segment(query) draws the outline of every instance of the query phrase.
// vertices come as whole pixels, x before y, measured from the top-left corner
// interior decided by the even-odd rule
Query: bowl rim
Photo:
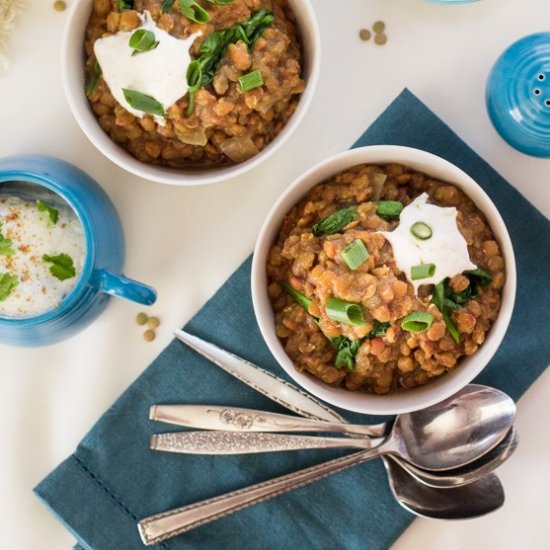
[[[514,307],[517,279],[515,260],[512,244],[507,228],[498,210],[486,192],[464,171],[445,159],[420,149],[395,145],[376,145],[357,148],[335,155],[317,164],[296,179],[282,194],[267,215],[256,242],[251,271],[251,287],[254,312],[262,335],[269,349],[281,367],[295,382],[320,399],[343,409],[365,414],[390,415],[414,411],[428,407],[452,395],[472,381],[487,365],[498,349],[507,331]],[[265,265],[267,254],[284,216],[312,187],[339,173],[359,164],[368,163],[384,163],[397,162],[417,169],[460,188],[470,197],[487,219],[501,247],[505,261],[506,281],[502,291],[502,302],[498,317],[491,328],[483,345],[472,356],[463,358],[459,368],[426,385],[407,392],[378,395],[335,388],[307,374],[298,372],[274,332],[274,318],[267,292]]]
[[[311,104],[318,84],[321,64],[321,40],[319,26],[311,0],[290,0],[291,5],[298,3],[303,14],[303,22],[297,22],[303,43],[304,55],[311,54],[304,65],[308,73],[305,78],[305,89],[300,98],[297,108],[281,131],[269,145],[249,160],[239,164],[220,168],[187,171],[153,165],[140,161],[114,142],[101,128],[83,92],[83,70],[81,77],[76,79],[71,67],[74,62],[75,43],[83,51],[84,29],[75,24],[84,11],[91,11],[91,0],[75,0],[70,9],[63,33],[61,55],[61,67],[64,92],[72,113],[82,131],[98,151],[118,166],[132,174],[150,181],[175,186],[195,186],[211,184],[235,178],[256,167],[273,155],[288,139],[301,123]]]

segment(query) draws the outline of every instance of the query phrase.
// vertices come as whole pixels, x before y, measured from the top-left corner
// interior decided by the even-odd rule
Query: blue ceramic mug
[[[82,225],[86,248],[86,253],[82,271],[74,288],[61,302],[57,308],[32,317],[12,317],[0,316],[0,342],[14,345],[33,346],[50,344],[71,336],[93,321],[105,309],[110,295],[119,297],[144,305],[152,305],[156,299],[156,292],[153,288],[125,277],[121,274],[124,261],[124,239],[120,219],[110,199],[99,185],[81,170],[70,164],[54,158],[28,155],[0,159],[0,192],[12,193],[36,199],[53,193],[72,208]]]

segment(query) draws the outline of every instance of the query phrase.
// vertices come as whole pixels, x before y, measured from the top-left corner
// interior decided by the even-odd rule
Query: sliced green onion
[[[410,230],[413,235],[417,238],[421,240],[426,240],[432,237],[433,232],[430,226],[423,222],[417,222],[412,225]]]
[[[309,298],[302,293],[293,288],[289,283],[284,283],[282,286],[287,294],[297,303],[304,309],[308,312],[310,306],[313,302],[313,300]]]
[[[388,218],[398,218],[404,207],[402,203],[398,201],[376,201],[377,211],[376,209],[376,214],[381,217]]]
[[[178,0],[179,2],[180,13],[187,18],[192,21],[200,24],[204,24],[210,21],[210,17],[207,11],[194,0]]]
[[[234,0],[208,0],[210,3],[221,6],[228,5],[232,3],[233,3]]]
[[[190,64],[186,75],[188,87],[188,103],[187,116],[191,116],[194,110],[195,102],[195,97],[198,90],[200,88],[203,74],[202,65],[198,60],[193,60]]]
[[[341,253],[341,256],[346,263],[350,269],[355,270],[359,267],[369,258],[369,254],[367,249],[361,239],[355,239],[352,243],[345,248]]]
[[[159,42],[155,40],[155,36],[153,32],[145,29],[141,28],[132,33],[129,40],[129,47],[134,50],[133,55],[150,51],[154,49],[158,46]]]
[[[135,90],[123,89],[124,96],[129,105],[136,110],[158,116],[165,117],[165,112],[163,106],[158,101],[152,97],[141,93]]]
[[[432,263],[422,264],[411,267],[411,276],[412,280],[417,280],[429,278],[433,277],[436,271],[436,265]]]
[[[331,214],[316,224],[312,228],[312,232],[314,236],[329,235],[341,232],[349,223],[356,221],[358,217],[357,206],[353,206],[347,208],[341,209]]]
[[[263,78],[261,73],[258,69],[254,71],[240,77],[239,80],[240,85],[243,92],[247,92],[256,88],[262,87],[264,84]]]
[[[363,311],[360,305],[343,301],[337,298],[331,298],[327,300],[325,307],[327,315],[331,320],[355,326],[361,326],[365,325],[365,321]]]
[[[432,324],[434,319],[433,315],[427,312],[421,311],[417,311],[411,313],[404,318],[401,324],[402,329],[410,332],[419,333],[424,332],[429,329]]]

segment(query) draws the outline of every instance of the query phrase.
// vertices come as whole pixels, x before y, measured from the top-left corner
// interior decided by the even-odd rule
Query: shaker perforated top
[[[512,44],[501,56],[494,65],[489,77],[486,90],[486,102],[489,115],[497,131],[515,149],[532,156],[550,158],[550,31],[527,36]]]

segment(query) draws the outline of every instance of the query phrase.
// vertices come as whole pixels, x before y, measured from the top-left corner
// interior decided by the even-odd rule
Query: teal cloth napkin
[[[345,453],[312,451],[244,456],[183,456],[149,451],[148,441],[153,432],[168,431],[166,426],[148,421],[148,408],[155,403],[198,403],[240,406],[284,412],[280,407],[220,370],[175,340],[101,418],[74,453],[37,486],[36,493],[78,539],[80,548],[99,550],[138,550],[143,547],[135,524],[141,518],[252,484],[333,458]],[[547,279],[550,268],[549,247],[540,244],[550,242],[550,223],[409,91],[405,90],[354,145],[399,144],[420,148],[442,156],[466,171],[487,191],[503,215],[512,237],[518,264],[518,294],[513,319],[502,347],[477,381],[500,388],[518,399],[550,363],[550,340],[546,337],[550,319],[550,297]],[[373,461],[212,523],[156,546],[165,550],[247,550],[316,549],[375,550],[388,548],[414,519],[391,498],[381,461]],[[189,323],[186,329],[285,377],[262,341],[254,316],[249,292],[250,263],[248,259]],[[367,421],[367,417],[339,411],[353,422]]]

